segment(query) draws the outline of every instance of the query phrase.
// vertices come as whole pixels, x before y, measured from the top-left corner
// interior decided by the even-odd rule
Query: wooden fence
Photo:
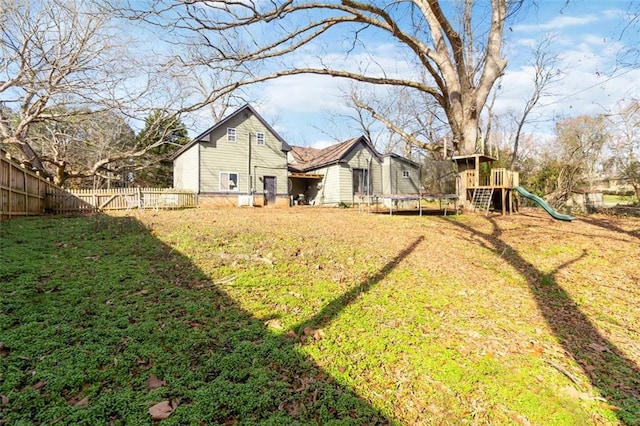
[[[0,220],[8,219],[12,217],[34,215],[41,215],[45,213],[46,201],[46,195],[49,190],[56,188],[53,184],[37,174],[26,169],[19,164],[19,162],[13,159],[4,151],[0,149]]]
[[[193,191],[162,188],[116,188],[112,189],[88,190],[51,190],[47,192],[46,211],[55,214],[66,214],[91,213],[99,211],[114,210],[152,209],[156,211],[160,209],[192,208],[197,206],[197,194]]]
[[[13,159],[4,151],[0,149],[0,220],[21,216],[51,214],[83,214],[106,210],[145,209],[155,209],[192,208],[197,206],[197,196],[194,191],[160,188],[123,188],[100,190],[66,190],[58,187],[38,174],[25,169],[17,160]]]

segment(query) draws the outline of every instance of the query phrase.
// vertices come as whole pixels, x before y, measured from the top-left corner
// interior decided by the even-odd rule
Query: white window
[[[256,144],[259,145],[264,146],[265,144],[265,133],[261,132],[257,132],[256,135]]]
[[[238,174],[233,172],[220,172],[220,176],[219,187],[220,191],[238,191],[239,181]]]
[[[234,128],[227,128],[227,138],[228,142],[236,143],[236,129]]]
[[[408,170],[403,170],[402,173],[402,177],[405,178],[410,178],[410,171]]]

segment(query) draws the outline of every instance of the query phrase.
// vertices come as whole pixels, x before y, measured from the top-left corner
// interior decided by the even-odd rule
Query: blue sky
[[[613,111],[621,100],[640,97],[640,70],[618,66],[616,59],[622,49],[631,43],[637,43],[638,35],[634,27],[626,30],[628,1],[624,0],[571,0],[567,6],[565,0],[541,0],[536,8],[530,8],[505,30],[506,41],[505,50],[509,64],[501,83],[501,90],[496,102],[495,110],[499,115],[512,111],[521,111],[532,90],[531,68],[527,63],[532,60],[531,47],[547,36],[553,37],[552,52],[558,57],[557,67],[562,79],[549,89],[550,96],[544,98],[536,112],[536,122],[526,127],[526,132],[535,134],[540,138],[551,137],[554,119],[583,114],[595,114]],[[336,115],[348,113],[349,109],[342,97],[342,92],[348,85],[347,81],[323,76],[305,75],[271,81],[254,87],[252,91],[258,110],[287,141],[295,145],[324,146],[334,142],[336,137],[345,139],[361,134],[360,129],[350,121],[337,119]],[[409,70],[398,48],[382,39],[368,46],[367,54],[360,52],[362,60],[373,60],[392,72],[403,73]],[[308,60],[309,51],[298,53],[298,60],[302,63]],[[209,127],[210,123],[202,122],[193,132]],[[323,54],[329,57],[341,54],[324,50]],[[350,61],[358,60],[358,56],[351,54]]]

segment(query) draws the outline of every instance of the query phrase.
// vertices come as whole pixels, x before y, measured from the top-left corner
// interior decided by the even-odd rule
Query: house
[[[257,112],[254,108],[247,104],[234,112],[196,137],[173,155],[174,187],[193,190],[198,194],[198,205],[229,206],[246,205],[269,206],[290,206],[287,175],[287,153],[291,148]]]
[[[198,205],[225,206],[288,206],[292,204],[335,205],[345,204],[349,205],[389,194],[420,194],[420,168],[418,164],[396,154],[379,154],[365,136],[355,138],[321,149],[289,145],[248,103],[196,137],[173,155],[174,187],[198,192]]]
[[[351,204],[363,201],[370,197],[397,194],[418,194],[420,190],[420,168],[418,164],[396,154],[380,155],[365,136],[361,136],[321,149],[306,147],[292,146],[288,153],[289,163],[289,175],[292,198],[297,202],[316,205],[330,205]]]

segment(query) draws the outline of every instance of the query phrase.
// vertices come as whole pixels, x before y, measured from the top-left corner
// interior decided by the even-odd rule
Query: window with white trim
[[[266,138],[265,137],[265,133],[263,132],[257,132],[256,135],[256,144],[264,147]]]
[[[404,178],[408,178],[412,177],[410,175],[410,171],[408,170],[402,170],[402,177]]]
[[[236,141],[236,128],[227,128],[227,141],[230,142],[235,143]]]
[[[238,173],[232,172],[220,172],[219,187],[220,191],[238,191],[239,184],[239,180]]]

